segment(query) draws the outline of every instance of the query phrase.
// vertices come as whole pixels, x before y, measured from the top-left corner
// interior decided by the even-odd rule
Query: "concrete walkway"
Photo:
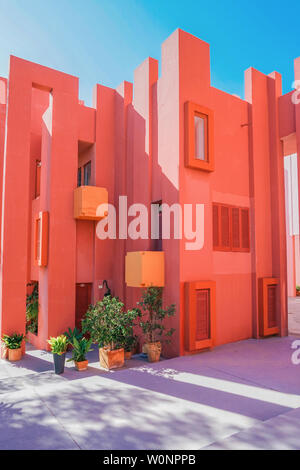
[[[52,354],[30,348],[22,361],[14,365],[0,360],[0,449],[192,449],[234,449],[241,448],[270,449],[300,449],[300,366],[292,365],[291,358],[293,337],[283,338],[275,337],[263,340],[250,340],[219,347],[211,352],[163,361],[157,364],[149,364],[138,358],[127,363],[127,368],[113,372],[103,372],[98,365],[97,350],[90,353],[90,369],[86,372],[78,373],[70,362],[63,376],[55,376],[52,370]]]

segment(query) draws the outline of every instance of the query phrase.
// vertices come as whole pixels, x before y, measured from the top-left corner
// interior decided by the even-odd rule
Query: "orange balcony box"
[[[127,286],[134,287],[151,287],[149,286],[164,287],[164,252],[154,251],[142,251],[140,252],[131,252],[127,253],[125,263],[125,274]]]
[[[101,210],[101,214],[97,213],[97,208],[103,204],[108,205],[108,193],[106,188],[102,188],[93,186],[81,186],[76,188],[74,192],[74,218],[82,220],[100,220],[107,216],[107,209]]]

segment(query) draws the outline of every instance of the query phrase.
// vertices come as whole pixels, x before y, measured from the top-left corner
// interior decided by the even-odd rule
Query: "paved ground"
[[[55,376],[52,370],[52,356],[48,353],[30,348],[22,361],[14,364],[0,360],[0,449],[225,449],[248,448],[271,449],[300,449],[300,366],[292,365],[291,358],[293,337],[283,338],[274,337],[263,340],[250,340],[219,347],[212,351],[193,356],[163,361],[157,364],[149,364],[138,358],[128,362],[129,368],[113,372],[104,372],[99,368],[96,351],[90,353],[90,369],[86,372],[78,373],[70,362],[63,376]]]
[[[288,300],[289,323],[289,330],[290,334],[293,334],[300,335],[300,297],[290,297]]]

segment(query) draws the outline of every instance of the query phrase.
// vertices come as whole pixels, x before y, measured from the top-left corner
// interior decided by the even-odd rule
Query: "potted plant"
[[[69,327],[67,331],[63,333],[67,338],[68,346],[67,345],[67,350],[69,351],[71,350],[73,345],[74,339],[75,338],[79,341],[82,339],[83,335],[81,331],[76,327],[73,330]]]
[[[53,353],[54,364],[54,368],[55,374],[61,375],[64,371],[65,359],[68,343],[67,339],[65,335],[61,335],[57,337],[52,337],[48,340],[48,344],[49,344],[51,348],[51,352]]]
[[[141,318],[140,325],[145,336],[146,342],[143,348],[143,352],[147,354],[149,362],[158,362],[160,359],[162,344],[163,339],[166,343],[170,343],[170,338],[174,332],[174,328],[167,330],[164,324],[165,319],[174,315],[175,313],[175,305],[173,304],[164,309],[162,305],[162,288],[156,287],[150,287],[143,291],[142,298],[138,304],[141,309]]]
[[[137,345],[137,338],[133,333],[129,333],[124,339],[124,341],[123,346],[124,344],[125,358],[126,360],[130,360],[132,356],[135,352]]]
[[[300,296],[300,287],[298,284],[296,287],[296,296]]]
[[[72,358],[67,360],[69,361],[68,362],[74,361],[75,362],[75,366],[78,371],[83,371],[87,369],[88,365],[88,361],[86,358],[87,353],[91,350],[92,339],[87,340],[87,339],[83,337],[84,338],[79,339],[79,340],[74,336],[72,344],[73,349],[72,352]]]
[[[13,362],[21,360],[22,356],[22,342],[24,339],[24,335],[22,334],[15,333],[12,335],[3,335],[3,336],[2,340],[5,345],[8,352],[8,360]]]
[[[89,333],[93,343],[98,343],[99,347],[99,354],[100,364],[103,368],[108,369],[118,368],[124,366],[124,344],[126,336],[128,332],[129,325],[132,325],[134,320],[138,315],[138,310],[136,309],[125,312],[123,303],[117,298],[109,296],[105,296],[102,301],[90,306],[82,322],[82,327],[83,333]]]

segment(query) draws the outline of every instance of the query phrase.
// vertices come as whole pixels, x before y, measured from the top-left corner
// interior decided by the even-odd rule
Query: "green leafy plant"
[[[134,321],[139,314],[138,308],[124,312],[124,304],[117,298],[109,296],[105,296],[102,301],[90,306],[82,322],[82,329],[83,333],[89,333],[93,343],[98,343],[99,347],[107,347],[111,350],[117,349],[124,346],[127,337],[131,334]]]
[[[300,292],[298,291],[300,291],[300,286],[298,284],[296,287],[296,291]]]
[[[87,340],[87,339],[83,337],[79,340],[77,340],[75,336],[72,344],[73,348],[72,353],[72,358],[67,360],[69,361],[68,362],[74,361],[75,362],[81,362],[86,360],[86,356],[89,351],[91,350],[92,340],[92,339]]]
[[[61,335],[57,337],[50,337],[49,341],[48,339],[48,344],[50,345],[52,353],[54,354],[61,355],[65,353],[68,345],[67,337],[65,335]]]
[[[141,318],[140,325],[147,342],[152,343],[158,341],[165,341],[166,343],[170,343],[171,337],[175,330],[174,328],[166,329],[164,322],[166,318],[174,316],[176,309],[175,303],[164,309],[162,302],[162,288],[156,287],[149,287],[143,291],[141,301],[137,303],[141,310]]]
[[[74,345],[74,340],[75,338],[78,342],[79,341],[82,339],[83,335],[77,327],[76,326],[73,330],[70,328],[68,328],[68,331],[64,332],[64,336],[65,335],[67,339],[69,344]]]
[[[133,334],[133,326],[132,329],[129,327],[128,326],[128,331],[125,337],[124,338],[123,346],[125,350],[125,351],[130,352],[134,349],[137,344],[138,339],[136,335]]]
[[[23,334],[19,334],[15,333],[12,335],[3,335],[2,341],[6,346],[9,349],[19,349],[21,346],[22,342],[25,338]]]
[[[39,299],[38,284],[37,282],[27,284],[28,287],[34,286],[32,291],[31,294],[27,294],[26,299],[26,330],[31,332],[35,334],[37,334],[38,330],[38,323]]]

